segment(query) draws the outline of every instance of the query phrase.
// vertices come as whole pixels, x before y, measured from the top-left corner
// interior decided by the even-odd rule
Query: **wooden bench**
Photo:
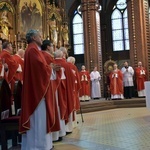
[[[11,91],[8,84],[5,79],[0,79],[0,115],[1,113],[0,118],[0,126],[1,142],[1,146],[2,150],[7,150],[8,148],[7,141],[7,139],[8,141],[7,136],[8,131],[11,135],[12,141],[12,145],[15,146],[17,145],[17,137],[19,125],[19,116],[12,116],[11,109]]]

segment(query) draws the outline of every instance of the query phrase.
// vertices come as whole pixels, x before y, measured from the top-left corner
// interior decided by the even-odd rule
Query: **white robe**
[[[57,105],[58,115],[59,119],[58,117],[60,125],[60,130],[58,131],[52,132],[52,140],[54,141],[56,141],[60,138],[58,137],[62,137],[66,135],[65,126],[65,120],[62,120],[60,117],[60,109],[58,105],[58,95],[56,90],[56,101]]]
[[[22,136],[22,141],[21,150],[48,150],[52,149],[53,146],[52,141],[52,133],[47,133],[47,128],[46,113],[46,109],[45,98],[42,98],[41,102],[39,104],[32,115],[31,114],[30,121],[30,130],[27,131],[25,135],[24,133]],[[50,80],[53,80],[55,77],[55,75],[53,71],[52,72]],[[42,117],[39,117],[40,116]]]
[[[55,96],[56,100],[56,101],[58,113],[59,119],[58,117],[60,125],[60,130],[58,131],[52,132],[52,137],[53,141],[56,141],[60,138],[58,137],[62,137],[66,135],[65,126],[65,120],[63,120],[60,118],[61,114],[60,113],[60,109],[58,103],[58,95],[57,90],[55,94],[56,98]],[[62,72],[61,80],[65,80],[66,79],[65,72],[64,74],[65,69],[63,67],[61,68]]]
[[[72,132],[73,130],[73,111],[69,116],[68,123],[66,125],[66,132]]]
[[[52,147],[52,135],[51,133],[47,133],[46,126],[47,126],[46,121],[46,110],[45,99],[43,98],[38,106],[30,118],[30,130],[27,131],[27,133],[22,135],[22,143],[21,150],[50,150]],[[39,117],[40,116],[42,117]]]
[[[123,85],[124,85],[124,87],[129,87],[129,86],[132,86],[135,85],[133,84],[133,75],[134,75],[134,71],[133,68],[130,66],[128,67],[128,69],[127,69],[124,67],[121,70],[123,74]],[[129,70],[127,71],[127,70]]]
[[[100,73],[97,71],[92,71],[90,74],[91,81],[92,81],[91,96],[93,98],[100,98],[101,96],[101,91],[100,82],[99,82],[101,79]]]

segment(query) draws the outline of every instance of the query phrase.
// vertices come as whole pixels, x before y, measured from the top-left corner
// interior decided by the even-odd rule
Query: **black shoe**
[[[66,132],[66,135],[73,133],[71,132]]]
[[[80,100],[80,102],[85,102],[85,100]]]

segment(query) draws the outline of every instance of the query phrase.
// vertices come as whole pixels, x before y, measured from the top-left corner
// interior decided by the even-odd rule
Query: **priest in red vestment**
[[[41,46],[42,42],[41,37],[38,31],[36,30],[29,30],[27,34],[26,33],[26,37],[28,44],[28,46],[25,53],[24,62],[24,72],[23,81],[22,102],[21,112],[20,127],[20,133],[22,133],[22,145],[21,149],[24,150],[36,149],[39,150],[47,150],[52,149],[52,136],[51,131],[55,123],[56,118],[55,117],[54,99],[52,98],[54,97],[53,88],[51,84],[50,83],[50,79],[52,70],[50,65],[48,65],[41,51]]]
[[[11,54],[12,54],[12,47],[11,43],[6,41],[6,42],[3,43],[3,49],[1,53],[0,54],[1,60],[8,65],[8,73],[7,71],[8,76],[5,76],[5,79],[9,82],[7,83],[11,83],[13,79],[17,72],[17,70],[19,66],[20,65],[16,62]]]
[[[73,92],[74,91],[73,95],[74,93],[73,99],[74,97],[73,101],[74,99],[74,112],[70,115],[68,124],[66,126],[66,130],[67,132],[71,132],[73,131],[73,127],[76,127],[77,125],[76,115],[76,111],[80,109],[80,103],[79,96],[79,92],[81,88],[81,86],[79,72],[76,66],[75,65],[75,58],[71,56],[70,55],[67,59],[67,61],[70,67],[71,68],[75,78],[75,84]],[[74,120],[74,124],[73,122]]]
[[[123,96],[123,75],[121,71],[117,68],[117,64],[114,64],[113,66],[113,70],[109,75],[110,83],[110,87],[111,99],[121,99],[125,98]]]
[[[76,111],[80,109],[79,93],[79,92],[81,88],[81,84],[80,79],[79,72],[77,68],[74,64],[75,62],[75,58],[70,56],[67,58],[67,61],[69,65],[72,70],[73,73],[75,77],[75,82],[74,97],[75,109]]]
[[[57,98],[56,94],[59,82],[58,80],[59,80],[57,76],[56,78],[56,74],[55,70],[52,70],[52,74],[53,78],[52,77],[50,81],[53,87],[53,90],[55,94],[54,96],[55,102],[54,100],[55,104],[54,102],[55,108],[55,116],[57,119],[55,120],[55,124],[53,128],[52,129],[52,136],[54,131],[55,132],[56,132],[60,130],[61,128],[60,129],[61,125],[61,122],[59,118],[59,112],[57,104],[58,102],[57,103]],[[55,67],[57,65],[52,64],[54,63],[54,50],[53,45],[50,40],[44,40],[41,47],[42,53],[48,65],[51,65],[51,67]],[[53,138],[53,141],[58,140],[57,138]],[[60,70],[56,70],[59,71],[60,73]]]
[[[3,49],[1,53],[0,52],[0,57],[2,61],[3,64],[7,64],[8,65],[8,69],[5,69],[4,76],[4,77],[10,86],[12,95],[11,97],[12,103],[12,114],[15,114],[13,103],[13,98],[14,100],[13,96],[15,84],[15,76],[17,72],[21,72],[22,71],[20,67],[19,66],[19,65],[14,59],[12,55],[12,44],[10,42],[6,41],[3,44]]]
[[[80,101],[89,101],[90,99],[90,76],[89,72],[85,70],[85,66],[84,65],[80,68],[83,69],[79,72],[80,76],[81,87],[80,94]]]
[[[66,60],[63,59],[62,54],[60,50],[56,50],[55,53],[55,57],[56,55],[55,62],[53,63],[58,64],[62,65],[61,66],[62,73],[63,71],[64,73],[64,79],[66,79],[62,81],[64,81],[63,84],[65,89],[65,93],[67,94],[62,93],[62,95],[65,95],[65,99],[67,99],[67,112],[64,114],[67,116],[62,116],[63,118],[68,119],[68,117],[70,114],[74,109],[73,92],[73,91],[75,84],[74,85],[75,78],[71,69],[69,65],[66,61]],[[60,54],[60,58],[59,56]],[[62,111],[64,111],[63,109]]]
[[[146,74],[147,76],[147,72],[146,69],[142,66],[142,62],[139,61],[138,63],[138,67],[135,68],[135,72],[137,87],[138,97],[145,97],[145,88],[144,83],[147,79]]]
[[[74,94],[75,84],[75,78],[73,73],[69,65],[63,57],[63,54],[61,50],[56,50],[55,53],[55,62],[53,63],[60,64],[61,66],[61,74],[58,74],[56,75],[60,77],[60,82],[58,88],[58,103],[60,110],[61,119],[64,120],[65,120],[66,124],[69,122],[70,122],[70,115],[74,112],[75,108]],[[68,131],[66,132],[72,132],[72,128],[71,127],[71,131],[66,130]]]

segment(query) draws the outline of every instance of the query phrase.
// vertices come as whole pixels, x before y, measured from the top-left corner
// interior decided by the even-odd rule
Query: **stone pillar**
[[[140,61],[142,61],[144,66],[147,68],[148,72],[150,72],[150,61],[148,61],[150,58],[150,38],[149,23],[148,8],[149,10],[148,0],[132,0],[128,2],[128,9],[129,23],[129,27],[130,47],[130,55],[131,65],[137,66],[137,62]]]
[[[84,52],[85,65],[88,71],[89,69],[89,71],[93,70],[94,66],[97,66],[102,76],[102,59],[101,46],[101,42],[100,25],[100,16],[99,7],[99,3],[97,3],[97,0],[81,0],[81,10],[83,19],[84,37],[84,48],[85,54]]]

